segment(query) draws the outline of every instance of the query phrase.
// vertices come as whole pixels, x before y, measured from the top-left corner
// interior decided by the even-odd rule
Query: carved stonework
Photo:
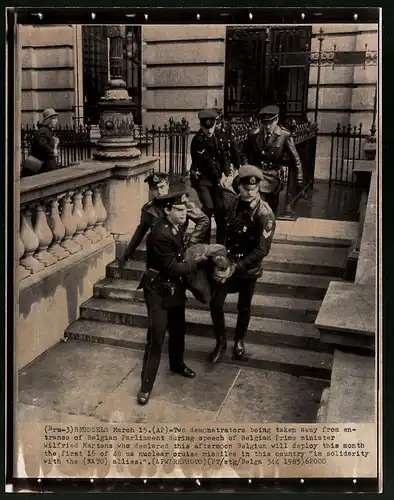
[[[128,136],[132,135],[134,129],[134,125],[133,114],[130,112],[122,113],[114,111],[108,110],[104,110],[100,117],[100,124],[99,124],[101,136],[114,136],[121,137]]]
[[[110,88],[106,89],[103,96],[102,96],[101,100],[106,101],[115,100],[113,101],[126,100],[131,100],[127,91],[125,88]]]

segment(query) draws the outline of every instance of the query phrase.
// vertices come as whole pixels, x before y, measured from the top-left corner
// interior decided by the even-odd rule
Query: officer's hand
[[[228,187],[227,186],[228,179],[223,173],[220,181],[220,185],[224,188]]]

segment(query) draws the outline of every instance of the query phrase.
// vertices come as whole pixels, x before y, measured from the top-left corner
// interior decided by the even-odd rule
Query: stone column
[[[110,47],[110,79],[104,94],[100,100],[98,106],[101,112],[100,121],[100,133],[101,137],[97,144],[97,150],[94,155],[94,159],[102,161],[121,161],[130,160],[137,157],[142,153],[135,147],[138,143],[134,139],[134,128],[133,111],[135,106],[126,89],[126,84],[122,76],[123,60],[123,54],[122,39],[125,35],[125,26],[108,26],[107,31]]]
[[[94,155],[95,160],[115,164],[116,170],[112,178],[105,186],[103,193],[103,199],[107,212],[105,227],[114,237],[116,242],[116,256],[119,257],[139,221],[141,207],[148,199],[148,190],[146,185],[143,181],[148,172],[153,171],[154,158],[138,158],[142,155],[136,147],[137,142],[134,138],[134,125],[133,112],[135,106],[126,89],[126,84],[123,78],[123,45],[122,40],[125,36],[126,32],[125,26],[107,26],[110,48],[110,78],[105,92],[98,105],[101,112],[100,121],[100,133],[101,137],[97,143],[97,151]]]

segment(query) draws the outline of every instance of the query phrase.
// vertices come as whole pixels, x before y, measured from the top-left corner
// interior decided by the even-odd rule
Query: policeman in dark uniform
[[[144,182],[148,183],[149,189],[153,199],[144,205],[141,210],[141,215],[140,222],[127,246],[122,258],[119,261],[122,266],[127,260],[131,259],[135,251],[147,233],[159,219],[165,216],[161,202],[157,201],[160,196],[167,195],[169,191],[168,173],[154,172],[147,177]],[[195,223],[195,227],[188,240],[189,245],[205,242],[210,224],[207,216],[193,203],[188,198],[186,202],[187,212],[187,217],[185,225],[181,228],[184,236],[187,230],[189,219]]]
[[[285,152],[293,162],[297,172],[297,184],[298,188],[303,188],[303,174],[301,162],[292,137],[290,132],[286,129],[278,125],[279,109],[277,106],[267,106],[261,110],[260,114],[262,126],[252,131],[248,138],[245,140],[242,153],[242,163],[254,165],[261,169],[264,178],[260,184],[260,190],[262,198],[265,199],[276,214],[279,200],[279,194],[282,188],[283,180],[283,157]]]
[[[260,198],[259,185],[264,178],[260,169],[254,166],[246,165],[239,168],[239,195],[233,198],[233,202],[228,211],[226,223],[226,236],[225,245],[230,259],[235,265],[235,270],[231,277],[223,284],[212,284],[212,298],[210,304],[210,309],[216,341],[215,348],[211,355],[211,363],[219,362],[227,347],[227,341],[223,308],[227,294],[232,293],[238,293],[238,315],[235,333],[233,354],[235,359],[243,359],[245,351],[244,342],[251,315],[251,305],[257,279],[263,274],[263,258],[268,255],[275,230],[276,223],[274,214],[268,204]]]
[[[224,119],[222,110],[219,108],[212,108],[217,114],[216,129],[215,131],[217,134],[222,147],[224,150],[230,165],[232,175],[236,174],[239,168],[240,164],[240,155],[238,147],[232,129],[231,124]]]
[[[192,163],[190,171],[190,179],[192,187],[196,190],[202,205],[202,211],[207,215],[210,222],[214,214],[217,227],[217,234],[216,239],[219,244],[223,243],[223,233],[225,212],[224,209],[221,187],[226,187],[230,173],[230,168],[229,163],[215,130],[217,116],[216,112],[211,109],[205,109],[198,113],[201,128],[193,138],[191,144],[191,155]],[[209,242],[210,231],[206,241]]]
[[[149,325],[141,375],[141,389],[138,395],[138,402],[145,405],[148,401],[155,381],[161,357],[162,347],[167,329],[169,333],[169,341],[168,346],[170,370],[185,377],[194,378],[196,373],[184,364],[185,332],[185,286],[184,277],[196,269],[198,263],[207,259],[202,255],[190,262],[184,261],[185,243],[181,229],[187,219],[187,198],[185,192],[176,192],[160,197],[165,216],[156,223],[147,237],[146,249],[147,259],[146,264],[147,268],[141,281],[148,313]]]

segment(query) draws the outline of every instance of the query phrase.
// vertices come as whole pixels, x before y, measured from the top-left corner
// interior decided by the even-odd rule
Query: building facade
[[[317,151],[316,178],[327,178],[330,160],[331,134],[339,124],[343,127],[363,125],[363,131],[368,134],[376,117],[378,25],[315,25],[300,26],[227,26],[223,25],[155,26],[127,26],[123,47],[124,76],[129,94],[137,104],[136,122],[148,126],[163,126],[172,116],[176,121],[184,117],[189,121],[192,133],[198,129],[197,111],[205,107],[221,107],[229,120],[244,120],[254,115],[263,105],[275,103],[281,107],[283,120],[294,118],[297,122],[309,119],[318,123],[319,133]],[[21,27],[23,61],[22,96],[22,123],[31,124],[39,119],[39,113],[47,107],[55,107],[60,114],[60,123],[69,124],[84,121],[98,122],[96,103],[102,94],[109,75],[108,60],[108,40],[103,26],[79,26]]]

